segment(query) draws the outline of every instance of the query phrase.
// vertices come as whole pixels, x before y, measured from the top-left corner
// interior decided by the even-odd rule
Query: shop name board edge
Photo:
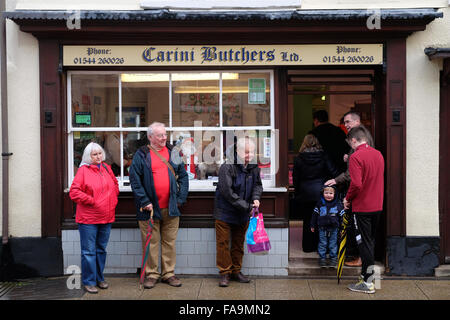
[[[296,65],[378,65],[383,63],[383,44],[321,44],[319,45],[251,45],[229,46],[218,45],[188,46],[137,46],[133,45],[117,46],[83,46],[67,45],[63,46],[63,66],[70,66],[261,66]]]

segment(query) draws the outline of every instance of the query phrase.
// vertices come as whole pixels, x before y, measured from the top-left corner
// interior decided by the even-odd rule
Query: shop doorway
[[[289,261],[291,274],[324,274],[328,272],[318,267],[318,255],[316,251],[311,251],[310,246],[304,245],[306,241],[310,241],[310,235],[305,235],[309,229],[309,218],[305,216],[305,210],[301,210],[295,199],[295,189],[293,183],[293,176],[294,160],[298,153],[304,138],[314,127],[313,120],[313,112],[324,109],[328,115],[329,122],[347,134],[343,121],[344,114],[349,111],[357,111],[361,117],[361,122],[371,133],[376,145],[380,143],[376,138],[377,112],[377,87],[378,69],[366,68],[368,69],[312,70],[288,70],[288,145],[289,153],[288,157],[289,175],[289,229],[290,238],[289,245]],[[376,252],[376,260],[382,264],[385,253],[384,247],[385,243],[385,215],[380,221]],[[353,268],[345,274],[358,273],[360,268]],[[352,254],[358,255],[356,245]],[[335,273],[334,269],[329,268],[330,275]]]

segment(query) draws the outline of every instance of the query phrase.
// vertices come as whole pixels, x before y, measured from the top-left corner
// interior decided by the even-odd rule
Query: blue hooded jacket
[[[311,221],[311,227],[314,228],[330,228],[328,229],[338,228],[340,224],[340,218],[344,213],[344,208],[342,203],[340,200],[337,192],[335,186],[331,186],[335,191],[335,198],[331,201],[326,201],[323,196],[324,185],[321,191],[320,195],[320,199],[317,204],[314,210]]]
[[[134,194],[137,216],[137,220],[149,220],[150,216],[150,211],[140,209],[150,204],[153,204],[153,209],[154,213],[153,218],[156,220],[162,220],[161,211],[155,189],[155,184],[151,168],[151,158],[148,146],[142,146],[136,153],[133,159],[129,174],[130,182]],[[182,215],[177,204],[181,204],[185,203],[188,195],[189,182],[186,170],[182,161],[176,161],[177,164],[172,161],[172,146],[168,145],[169,153],[169,161],[178,177],[178,181],[167,167],[169,173],[170,186],[169,207],[169,215],[174,217]]]

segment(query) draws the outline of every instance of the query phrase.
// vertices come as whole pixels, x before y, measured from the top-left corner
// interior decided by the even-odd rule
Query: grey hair
[[[165,127],[165,124],[160,122],[154,122],[148,126],[147,133],[147,137],[149,137],[153,135],[153,131],[154,127]]]
[[[104,149],[98,144],[94,142],[90,142],[85,148],[83,153],[82,160],[80,166],[84,165],[85,164],[92,164],[91,154],[93,151],[100,150],[102,153],[102,161],[105,161],[106,156],[105,153]]]

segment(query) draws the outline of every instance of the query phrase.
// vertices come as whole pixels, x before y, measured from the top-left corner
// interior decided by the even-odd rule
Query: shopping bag
[[[264,223],[263,216],[257,209],[253,209],[248,228],[246,234],[247,246],[249,254],[250,253],[262,255],[267,254],[271,248],[271,245],[266,231],[264,227]],[[254,215],[257,210],[257,216]]]

